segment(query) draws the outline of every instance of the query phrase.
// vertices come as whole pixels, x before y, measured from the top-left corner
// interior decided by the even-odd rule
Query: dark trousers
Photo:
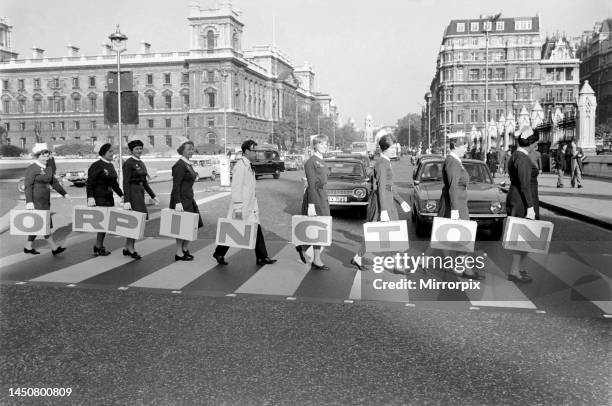
[[[255,249],[256,259],[264,259],[268,257],[268,255],[261,227],[262,226],[258,225],[256,241]],[[218,245],[215,250],[214,254],[220,256],[225,256],[230,247],[227,246]]]

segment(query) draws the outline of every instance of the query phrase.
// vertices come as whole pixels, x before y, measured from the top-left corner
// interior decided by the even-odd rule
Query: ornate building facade
[[[223,2],[215,8],[205,9],[196,4],[190,5],[188,20],[190,34],[188,50],[160,53],[151,51],[151,44],[142,42],[138,53],[124,53],[121,57],[121,70],[133,72],[133,89],[139,92],[139,125],[123,125],[124,139],[139,137],[151,151],[165,151],[176,148],[176,136],[187,136],[198,144],[214,144],[236,148],[249,137],[259,142],[269,142],[275,123],[309,110],[320,98],[326,104],[328,115],[335,110],[330,96],[316,91],[315,74],[311,66],[295,67],[287,57],[273,47],[262,46],[247,50],[242,49],[243,24],[240,12],[233,8],[230,2]],[[103,92],[107,89],[106,76],[109,71],[116,71],[116,53],[107,45],[103,45],[101,55],[81,56],[77,47],[68,45],[68,56],[47,59],[42,49],[33,48],[32,59],[16,59],[16,53],[0,64],[2,87],[0,96],[2,116],[0,122],[7,130],[7,142],[29,149],[34,142],[43,141],[58,144],[70,142],[93,142],[97,140],[116,143],[117,129],[104,124]],[[0,34],[9,30],[0,24]],[[5,48],[10,49],[5,40]]]

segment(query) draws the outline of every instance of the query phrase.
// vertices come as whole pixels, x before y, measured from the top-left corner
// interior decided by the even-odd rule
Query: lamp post
[[[432,93],[428,91],[425,96],[427,102],[427,106],[428,126],[428,143],[426,151],[426,153],[431,153],[430,146],[431,148],[431,126],[430,113],[431,101]]]
[[[122,128],[121,105],[121,83],[120,60],[120,56],[121,52],[125,51],[125,42],[129,38],[120,31],[118,24],[115,32],[108,37],[117,53],[117,86],[118,108],[118,137],[119,135],[118,150],[119,163],[118,178],[119,184],[123,185],[122,163],[123,165],[122,156]]]
[[[488,16],[487,20],[484,24],[483,31],[485,35],[485,94],[484,101],[485,99],[484,118],[484,126],[486,145],[486,150],[483,151],[483,159],[486,163],[486,155],[487,151],[490,147],[491,142],[490,135],[488,129],[488,122],[489,118],[487,112],[488,114],[488,80],[489,76],[488,61],[489,35],[489,32],[492,28],[493,23],[497,21],[501,17],[501,12],[493,16]]]
[[[223,94],[223,107],[224,127],[224,155],[227,156],[227,78],[228,74],[226,70],[221,70],[221,74],[223,78],[224,87]]]

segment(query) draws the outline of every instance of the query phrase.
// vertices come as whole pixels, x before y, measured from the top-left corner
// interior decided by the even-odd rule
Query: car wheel
[[[492,239],[493,240],[497,241],[502,237],[503,231],[503,223],[496,223],[490,227],[490,235]]]
[[[416,217],[416,235],[420,237],[426,237],[428,233],[428,225],[422,220],[417,216]]]
[[[216,173],[214,172],[212,172],[210,179],[211,181],[215,181],[216,179]]]
[[[275,179],[279,179],[280,175],[280,171],[278,170],[277,169],[273,175],[274,180]]]

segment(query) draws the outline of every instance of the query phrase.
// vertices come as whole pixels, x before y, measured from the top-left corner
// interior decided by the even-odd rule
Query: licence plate
[[[338,202],[336,203],[343,202],[347,202],[347,197],[345,196],[328,196],[329,202]]]

